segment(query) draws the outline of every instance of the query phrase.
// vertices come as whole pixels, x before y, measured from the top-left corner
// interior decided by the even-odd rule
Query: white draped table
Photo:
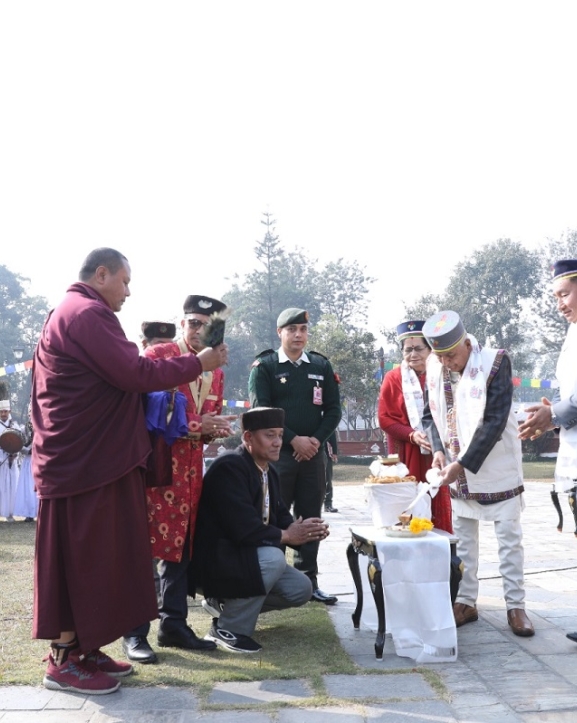
[[[418,663],[449,662],[457,659],[457,634],[453,615],[450,586],[451,564],[451,547],[457,539],[441,531],[432,531],[422,537],[400,538],[386,536],[383,528],[357,526],[350,529],[352,536],[347,555],[357,590],[357,607],[353,615],[354,626],[359,629],[363,603],[362,581],[359,570],[358,553],[368,556],[368,577],[378,616],[377,638],[375,648],[377,658],[382,659],[386,628],[391,633],[397,655],[412,658]]]

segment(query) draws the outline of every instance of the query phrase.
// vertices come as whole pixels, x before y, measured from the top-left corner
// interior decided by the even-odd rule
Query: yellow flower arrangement
[[[433,529],[433,523],[429,519],[423,518],[412,518],[410,522],[409,527],[410,532],[415,534]]]

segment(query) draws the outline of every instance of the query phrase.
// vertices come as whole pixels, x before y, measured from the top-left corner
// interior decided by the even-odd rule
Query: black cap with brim
[[[193,314],[199,314],[209,316],[216,312],[220,312],[227,308],[224,303],[216,299],[207,296],[193,295],[189,295],[186,299],[183,306],[184,318],[187,319]]]

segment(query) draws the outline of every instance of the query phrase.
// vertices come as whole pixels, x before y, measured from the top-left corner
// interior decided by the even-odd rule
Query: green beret
[[[254,431],[262,429],[283,428],[284,426],[285,413],[284,409],[280,408],[256,407],[248,411],[241,416],[241,423],[243,431]]]
[[[288,308],[281,312],[277,320],[277,328],[282,328],[292,324],[308,324],[309,320],[309,315],[306,310],[298,308]]]

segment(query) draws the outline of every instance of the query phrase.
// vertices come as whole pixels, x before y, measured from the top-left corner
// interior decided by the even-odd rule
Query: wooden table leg
[[[557,529],[560,533],[563,528],[563,515],[560,503],[558,494],[553,488],[550,493],[552,502],[558,514],[558,519]]]
[[[385,638],[386,627],[384,594],[382,582],[382,570],[375,551],[374,555],[368,555],[369,558],[367,570],[370,584],[378,616],[378,628],[376,640],[374,646],[377,660],[382,660]]]
[[[577,537],[577,487],[573,487],[570,491],[568,497],[568,502],[574,518],[575,527],[574,530],[574,535]]]
[[[354,628],[358,630],[360,627],[360,620],[363,604],[363,595],[362,584],[359,567],[358,554],[355,549],[354,545],[350,543],[347,548],[346,554],[349,566],[353,579],[356,591],[357,600],[357,604],[352,616]]]

